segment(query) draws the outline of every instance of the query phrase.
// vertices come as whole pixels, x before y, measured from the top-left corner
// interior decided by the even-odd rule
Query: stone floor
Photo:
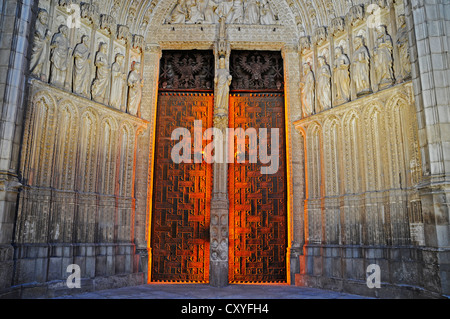
[[[59,297],[61,299],[365,299],[366,297],[331,291],[312,288],[284,285],[232,285],[222,288],[215,288],[205,284],[151,284],[145,285],[98,291],[67,296]]]

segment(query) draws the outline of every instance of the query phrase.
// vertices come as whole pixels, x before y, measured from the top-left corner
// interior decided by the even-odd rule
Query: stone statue
[[[98,51],[96,55],[95,64],[96,68],[97,68],[95,80],[94,80],[91,91],[93,100],[100,103],[107,104],[108,100],[107,94],[110,82],[110,68],[108,62],[107,47],[107,43],[101,43]]]
[[[317,101],[318,103],[316,113],[324,110],[330,109],[332,105],[331,84],[331,71],[330,67],[326,62],[325,57],[321,56],[318,57],[319,67],[317,89],[318,94],[317,97]]]
[[[233,5],[230,12],[228,16],[227,23],[235,23],[239,24],[243,23],[244,15],[244,13],[243,0],[234,0]]]
[[[274,14],[271,7],[270,6],[269,2],[266,0],[261,0],[260,5],[260,23],[264,25],[271,25],[276,24],[276,22]]]
[[[215,115],[223,115],[227,114],[228,110],[229,96],[229,87],[232,81],[232,77],[229,71],[226,66],[225,59],[222,55],[219,60],[219,68],[216,73],[214,81],[215,85]]]
[[[204,12],[204,19],[205,23],[212,24],[216,23],[218,20],[216,12],[218,5],[214,0],[208,0]]]
[[[364,38],[361,36],[357,36],[354,41],[355,45],[355,51],[353,55],[353,72],[352,76],[355,84],[357,97],[366,94],[371,93],[370,78],[370,57],[369,52],[367,48],[364,43]]]
[[[47,44],[50,40],[50,32],[48,29],[48,13],[45,9],[40,9],[39,11],[35,29],[33,41],[32,56],[31,54],[30,69],[31,73],[35,76],[41,78],[41,80],[46,81],[46,77],[43,73],[43,68],[45,61],[47,58]]]
[[[246,5],[244,19],[244,23],[247,24],[258,24],[260,20],[260,10],[259,5],[260,5],[258,0],[248,0]]]
[[[387,33],[386,26],[382,25],[376,28],[377,32],[377,39],[375,40],[374,57],[374,64],[376,79],[380,89],[393,84],[394,80],[393,67],[393,59],[392,55],[393,45],[392,40],[389,34]]]
[[[74,93],[80,94],[84,96],[89,97],[89,92],[90,70],[90,49],[88,44],[89,40],[89,36],[86,35],[82,36],[81,43],[77,44],[74,50],[73,55],[74,59],[73,80],[72,87]]]
[[[186,9],[185,0],[178,0],[177,4],[173,10],[170,16],[168,23],[173,24],[185,23],[187,14]]]
[[[336,95],[335,95],[337,103],[344,103],[350,101],[350,74],[349,69],[350,65],[350,61],[347,55],[343,52],[343,48],[339,45],[335,50],[335,56],[334,77],[334,81],[336,88]]]
[[[230,22],[229,20],[233,14],[232,15],[233,0],[222,0],[219,4],[216,13],[218,14],[219,18],[222,17],[224,17],[226,22],[228,23]]]
[[[50,83],[60,87],[64,87],[68,67],[70,50],[69,46],[68,33],[68,27],[65,25],[61,25],[59,28],[59,32],[54,35],[50,48],[51,50],[51,58]]]
[[[397,32],[397,39],[396,44],[398,48],[400,64],[400,78],[399,80],[403,81],[411,77],[411,68],[409,48],[408,41],[408,33],[406,28],[406,24],[405,15],[399,15],[399,22],[400,26]]]
[[[126,79],[126,75],[123,72],[123,66],[124,56],[120,53],[115,56],[115,61],[112,66],[111,71],[111,84],[110,105],[113,107],[120,110],[125,111],[122,107],[122,99],[123,89],[124,83]]]
[[[128,113],[134,116],[138,116],[138,113],[141,101],[142,93],[142,88],[144,84],[143,80],[140,73],[140,62],[134,62],[131,67],[131,71],[128,77],[128,85],[129,89],[128,94]]]
[[[204,21],[204,17],[202,12],[197,3],[200,0],[186,0],[186,4],[187,16],[186,23],[192,24],[196,24],[196,23],[200,24]]]
[[[315,104],[315,81],[314,74],[309,63],[303,63],[303,76],[302,80],[300,84],[302,101],[303,109],[306,116],[310,116],[314,113],[315,109],[314,102]]]

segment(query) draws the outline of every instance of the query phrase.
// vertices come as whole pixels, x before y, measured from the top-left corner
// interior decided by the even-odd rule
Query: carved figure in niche
[[[227,114],[228,110],[229,94],[229,88],[232,80],[232,76],[226,66],[225,57],[221,56],[219,60],[219,68],[216,73],[214,81],[215,85],[215,115],[223,115]]]
[[[111,88],[110,101],[110,105],[115,108],[124,111],[122,107],[122,96],[124,83],[126,79],[126,75],[122,72],[123,66],[124,56],[120,53],[115,56],[115,61],[112,66],[111,71]]]
[[[374,55],[374,64],[377,83],[381,89],[382,88],[390,85],[394,82],[393,65],[393,59],[392,55],[393,45],[392,40],[389,34],[387,33],[386,26],[382,25],[376,28],[377,32],[377,38],[375,42]]]
[[[61,25],[59,28],[59,32],[54,35],[50,48],[51,50],[51,56],[50,83],[60,87],[64,87],[68,67],[70,50],[69,45],[69,41],[67,37],[68,33],[68,27],[65,25]]]
[[[204,18],[203,14],[199,7],[197,3],[199,1],[197,0],[186,0],[186,2],[187,18],[186,23],[191,24],[196,24],[196,23],[200,24],[203,22]]]
[[[30,64],[30,70],[32,74],[37,77],[41,78],[41,80],[46,81],[46,77],[43,73],[43,66],[47,57],[47,44],[50,40],[50,32],[48,29],[48,13],[45,9],[40,9],[39,11],[35,29],[33,41],[33,46]]]
[[[408,33],[406,28],[406,24],[405,15],[403,14],[398,16],[400,26],[397,32],[397,39],[396,44],[398,48],[400,63],[400,80],[405,80],[411,78],[411,68],[409,48],[408,41]]]
[[[215,23],[218,21],[218,17],[217,16],[216,11],[219,5],[214,1],[212,0],[208,0],[204,11],[204,15],[205,23]]]
[[[258,0],[248,0],[246,5],[244,19],[244,23],[247,24],[258,24],[260,20],[260,10],[259,5],[260,5]]]
[[[97,102],[106,104],[108,102],[108,98],[107,94],[110,82],[110,68],[108,64],[107,47],[107,43],[101,43],[99,50],[97,53],[95,61],[95,65],[97,69],[95,79],[93,83],[91,91],[93,100]]]
[[[300,83],[302,102],[304,112],[307,117],[313,114],[315,110],[315,81],[314,74],[309,63],[303,63],[303,77]]]
[[[177,4],[173,10],[170,16],[168,23],[172,24],[185,23],[187,14],[186,9],[185,0],[178,0]]]
[[[318,57],[319,67],[318,80],[317,87],[318,99],[317,112],[319,112],[331,108],[332,99],[331,92],[331,71],[330,67],[326,62],[325,57],[322,56]]]
[[[89,93],[90,66],[89,68],[90,60],[90,49],[88,45],[89,40],[89,36],[85,35],[81,38],[81,43],[77,44],[74,50],[73,55],[74,59],[73,80],[72,87],[73,85],[73,92],[90,98]]]
[[[353,55],[353,79],[355,84],[357,97],[358,96],[366,94],[371,93],[370,80],[370,57],[369,52],[367,48],[364,43],[364,38],[361,36],[357,36],[354,41],[355,45],[355,51]]]
[[[219,4],[216,13],[217,13],[219,17],[225,17],[226,23],[230,23],[230,21],[233,15],[232,10],[231,10],[233,6],[233,0],[222,0]]]
[[[339,45],[335,50],[335,55],[334,78],[334,82],[336,86],[336,99],[337,103],[344,103],[350,101],[350,74],[349,69],[350,65],[350,61],[347,55],[343,52],[343,48]]]
[[[232,5],[231,11],[228,16],[227,22],[230,23],[236,23],[238,24],[243,23],[244,16],[244,12],[243,1],[241,0],[234,0],[233,7]]]
[[[128,94],[128,113],[134,116],[138,116],[138,113],[141,101],[142,93],[142,89],[144,82],[141,77],[140,68],[140,62],[134,62],[131,67],[131,71],[128,77],[128,85],[129,89]]]
[[[275,16],[269,3],[267,0],[261,0],[260,5],[260,23],[264,25],[271,25],[276,24],[276,21]]]

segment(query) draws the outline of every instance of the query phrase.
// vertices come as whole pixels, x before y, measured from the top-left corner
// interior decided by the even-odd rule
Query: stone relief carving
[[[331,108],[332,103],[331,86],[331,71],[330,67],[326,62],[325,57],[321,56],[318,58],[319,64],[317,91],[318,92],[317,99],[318,104],[317,106],[316,113]]]
[[[310,63],[303,63],[303,77],[300,83],[302,103],[304,113],[308,116],[314,114],[315,110],[315,78]]]
[[[228,113],[229,91],[230,86],[232,79],[232,77],[226,65],[225,57],[220,57],[219,62],[219,67],[217,71],[216,70],[216,75],[214,80],[215,86],[215,115],[219,116],[221,115],[225,115]]]
[[[335,56],[334,77],[334,81],[336,88],[336,93],[335,95],[337,103],[344,103],[350,101],[350,70],[349,72],[350,65],[350,61],[348,57],[344,52],[342,46],[335,47]]]
[[[111,84],[110,105],[113,107],[120,110],[125,111],[122,107],[122,99],[123,87],[127,76],[123,72],[123,66],[124,56],[120,53],[115,56],[115,61],[112,66],[111,71]]]
[[[166,19],[166,23],[171,24],[213,24],[218,23],[220,17],[224,17],[227,24],[257,24],[270,25],[277,24],[278,19],[271,6],[267,0],[221,0],[216,1],[212,0],[179,0]]]
[[[40,9],[39,11],[34,34],[34,44],[33,46],[30,64],[30,70],[33,75],[40,78],[44,81],[46,80],[46,76],[43,73],[43,67],[48,55],[47,52],[47,44],[50,40],[50,32],[48,29],[48,13],[45,9]]]
[[[89,93],[90,75],[90,48],[88,44],[89,42],[89,36],[85,35],[81,38],[81,42],[75,48],[73,54],[74,60],[73,77],[72,88],[74,93],[80,94],[86,97],[90,97]]]
[[[99,51],[97,52],[95,60],[96,72],[96,76],[91,89],[92,97],[94,101],[105,104],[108,102],[108,98],[107,94],[110,82],[110,68],[108,62],[108,57],[107,53],[108,49],[106,43],[101,43],[99,47]]]
[[[377,38],[375,42],[374,55],[373,54],[375,72],[377,83],[379,86],[379,88],[383,88],[387,86],[392,85],[394,81],[393,64],[393,60],[392,53],[393,47],[392,40],[389,34],[387,33],[386,26],[382,25],[376,28],[377,32]]]
[[[128,85],[129,89],[128,94],[128,107],[127,109],[129,114],[136,116],[138,116],[139,109],[141,101],[142,93],[142,89],[144,82],[141,77],[140,68],[140,62],[134,62],[132,66],[131,71],[128,77]]]
[[[50,83],[59,87],[64,87],[68,67],[70,50],[69,46],[68,33],[68,27],[65,25],[61,25],[58,30],[60,31],[54,35],[50,48],[51,50],[51,62],[50,79]]]
[[[397,39],[396,44],[398,48],[400,63],[400,80],[405,80],[411,78],[411,68],[409,48],[408,37],[408,33],[406,28],[406,24],[405,15],[403,14],[398,16],[399,23],[399,27],[397,33]]]
[[[281,56],[265,51],[258,52],[242,51],[232,51],[231,58],[233,67],[231,72],[235,79],[231,85],[233,89],[255,90],[256,89],[274,89],[278,90],[282,89],[284,80],[283,75],[283,64]]]
[[[356,89],[357,96],[367,94],[372,92],[370,81],[370,57],[368,49],[365,45],[363,36],[358,36],[354,38],[355,51],[353,57],[353,74],[352,74]]]

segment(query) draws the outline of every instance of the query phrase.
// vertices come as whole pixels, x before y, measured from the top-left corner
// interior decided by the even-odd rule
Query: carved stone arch
[[[382,189],[384,182],[382,178],[383,174],[383,158],[386,153],[382,151],[385,150],[386,146],[383,142],[384,130],[383,115],[384,117],[383,107],[377,102],[373,102],[366,107],[363,111],[364,116],[364,124],[366,128],[363,145],[365,145],[365,163],[367,163],[366,175],[366,188],[370,191],[378,190]]]
[[[115,187],[115,168],[117,152],[118,130],[118,125],[116,120],[110,116],[105,116],[101,121],[99,136],[99,163],[100,163],[98,175],[98,180],[100,191],[103,194],[113,195]]]
[[[135,138],[133,128],[131,124],[125,121],[119,125],[119,163],[118,161],[119,169],[119,175],[118,179],[119,185],[119,196],[124,197],[131,197],[132,185],[133,181],[132,180],[134,160],[134,148]]]
[[[56,183],[57,188],[65,190],[74,190],[75,188],[76,159],[77,149],[77,139],[79,127],[76,123],[79,123],[79,112],[71,100],[64,100],[59,103],[58,129],[56,145],[57,145],[58,159],[58,163],[56,163],[56,169],[58,172]]]
[[[31,164],[34,177],[33,185],[39,186],[50,187],[52,182],[53,169],[54,165],[47,165],[54,162],[54,151],[56,132],[56,127],[57,107],[54,99],[46,93],[40,92],[33,97],[33,108],[34,118],[33,123],[35,130],[32,137],[34,140],[31,151],[33,164]]]
[[[79,173],[78,189],[85,192],[94,192],[96,183],[95,177],[96,177],[97,160],[98,124],[99,123],[97,114],[89,106],[83,113],[80,118],[81,119],[80,136],[79,140],[81,140],[79,153],[80,155],[79,170],[78,175]]]
[[[396,166],[403,171],[396,173],[405,175],[403,179],[400,177],[398,181],[400,187],[410,187],[418,184],[421,178],[421,166],[420,147],[418,141],[418,129],[414,103],[411,103],[407,95],[400,93],[391,97],[386,103],[385,107],[387,114],[386,119],[389,126],[391,152],[390,156],[392,160],[397,159],[398,161],[402,160],[402,163],[398,162]],[[391,149],[396,147],[396,151]],[[394,180],[395,176],[390,178]]]
[[[364,164],[361,158],[362,151],[361,146],[364,139],[361,133],[361,115],[357,110],[353,109],[343,115],[342,120],[343,148],[344,152],[343,157],[343,170],[346,177],[344,187],[346,193],[358,193],[364,186],[364,181],[359,182],[359,177],[363,169]]]
[[[323,127],[324,166],[325,168],[325,196],[338,196],[341,192],[341,188],[339,184],[340,178],[340,167],[341,159],[340,150],[342,149],[341,144],[342,127],[341,120],[337,116],[333,115],[325,120]]]

